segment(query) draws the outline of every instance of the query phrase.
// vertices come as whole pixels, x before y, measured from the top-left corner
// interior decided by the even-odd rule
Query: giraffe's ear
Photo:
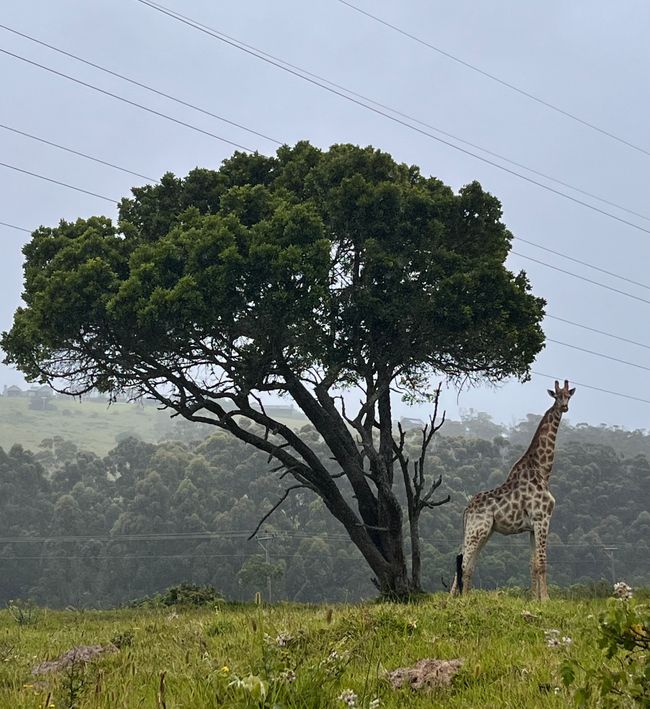
[[[550,389],[547,390],[547,391],[550,396],[555,399],[556,397],[556,395],[554,391]]]
[[[573,389],[570,389],[568,393],[570,395],[568,396],[572,396],[575,392],[576,390],[575,388],[571,388]]]

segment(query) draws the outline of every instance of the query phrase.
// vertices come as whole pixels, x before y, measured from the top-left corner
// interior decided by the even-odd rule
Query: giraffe
[[[556,502],[549,491],[549,480],[553,465],[556,436],[563,412],[568,411],[568,403],[575,390],[566,379],[562,388],[556,380],[554,390],[547,390],[554,402],[543,416],[528,448],[521,458],[514,464],[505,482],[492,490],[479,493],[472,498],[463,515],[464,534],[462,552],[457,558],[457,569],[451,591],[454,596],[470,589],[472,576],[480,551],[494,532],[509,535],[529,531],[531,546],[531,590],[533,598],[542,601],[548,600],[546,573],[546,548],[550,519]]]

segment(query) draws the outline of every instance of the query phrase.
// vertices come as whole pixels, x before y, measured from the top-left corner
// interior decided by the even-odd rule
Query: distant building
[[[44,385],[36,387],[32,387],[24,393],[29,397],[50,398],[54,396],[53,390],[47,386]]]
[[[296,418],[300,416],[301,412],[294,408],[293,404],[285,405],[287,404],[264,404],[263,409],[269,416],[287,418]],[[251,405],[260,412],[262,409],[259,404],[256,402]]]
[[[15,385],[12,385],[8,387],[5,385],[3,388],[3,395],[9,397],[21,397],[27,394],[19,387]]]
[[[297,417],[299,414],[293,405],[264,405],[264,409],[268,415],[276,417],[291,418]]]
[[[421,429],[425,426],[425,422],[419,418],[401,417],[399,422],[404,430]]]
[[[35,410],[40,410],[44,411],[49,410],[53,410],[57,407],[53,406],[52,400],[54,396],[53,390],[46,386],[32,387],[31,389],[24,393],[30,398],[29,408]]]

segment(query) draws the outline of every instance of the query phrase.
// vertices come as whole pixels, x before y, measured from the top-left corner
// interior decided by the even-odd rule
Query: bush
[[[132,607],[169,607],[174,606],[189,607],[193,606],[197,607],[216,604],[224,601],[223,597],[214,587],[207,585],[201,586],[194,584],[183,583],[182,584],[170,587],[162,593],[157,594],[132,601],[129,605]]]
[[[647,606],[638,604],[632,597],[631,590],[626,584],[616,584],[615,591],[618,597],[609,599],[606,611],[600,615],[598,622],[599,637],[598,644],[604,655],[602,662],[594,667],[584,668],[576,660],[569,660],[562,667],[563,682],[566,686],[577,685],[574,694],[576,705],[590,709],[594,707],[612,708],[617,707],[650,707],[650,612]],[[578,676],[582,682],[576,682]]]

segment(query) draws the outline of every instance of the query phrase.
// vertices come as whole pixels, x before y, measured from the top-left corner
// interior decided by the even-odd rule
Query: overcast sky
[[[503,202],[504,220],[515,236],[650,286],[650,221],[509,165],[514,170],[642,227],[637,229],[550,192],[321,89],[133,0],[25,0],[4,4],[0,23],[146,84],[284,143],[306,139],[323,148],[342,141],[378,147],[457,188],[475,179]],[[296,0],[241,0],[224,4],[206,0],[164,0],[166,6],[231,36],[490,151],[650,218],[650,156],[551,110],[358,13],[336,0],[308,3]],[[352,0],[355,4],[441,49],[649,152],[650,3],[592,0],[478,3],[461,0],[456,2]],[[549,342],[532,369],[577,383],[578,391],[571,403],[570,421],[650,428],[650,289],[615,278],[515,239],[515,252],[636,296],[627,297],[513,254],[509,267],[528,271],[535,293],[548,299],[547,314],[640,343],[632,344],[549,318],[544,325]],[[155,178],[169,170],[181,176],[196,166],[217,168],[233,146],[79,85],[0,52],[2,88],[0,123]],[[0,48],[69,75],[244,146],[270,154],[277,144],[149,93],[0,28]],[[114,204],[0,166],[0,220],[28,229],[95,214],[117,215]],[[142,180],[0,128],[1,161],[117,200]],[[506,424],[545,409],[550,401],[544,390],[553,382],[536,374],[530,383],[446,393],[444,404],[454,418],[459,408],[484,410]],[[22,249],[30,234],[2,226],[0,330],[9,329],[14,309],[20,304]],[[23,383],[20,373],[0,365],[0,384]],[[648,400],[644,403],[589,389],[580,383]],[[565,346],[560,341],[637,365],[623,364]],[[466,149],[505,165],[501,160],[464,145]]]

